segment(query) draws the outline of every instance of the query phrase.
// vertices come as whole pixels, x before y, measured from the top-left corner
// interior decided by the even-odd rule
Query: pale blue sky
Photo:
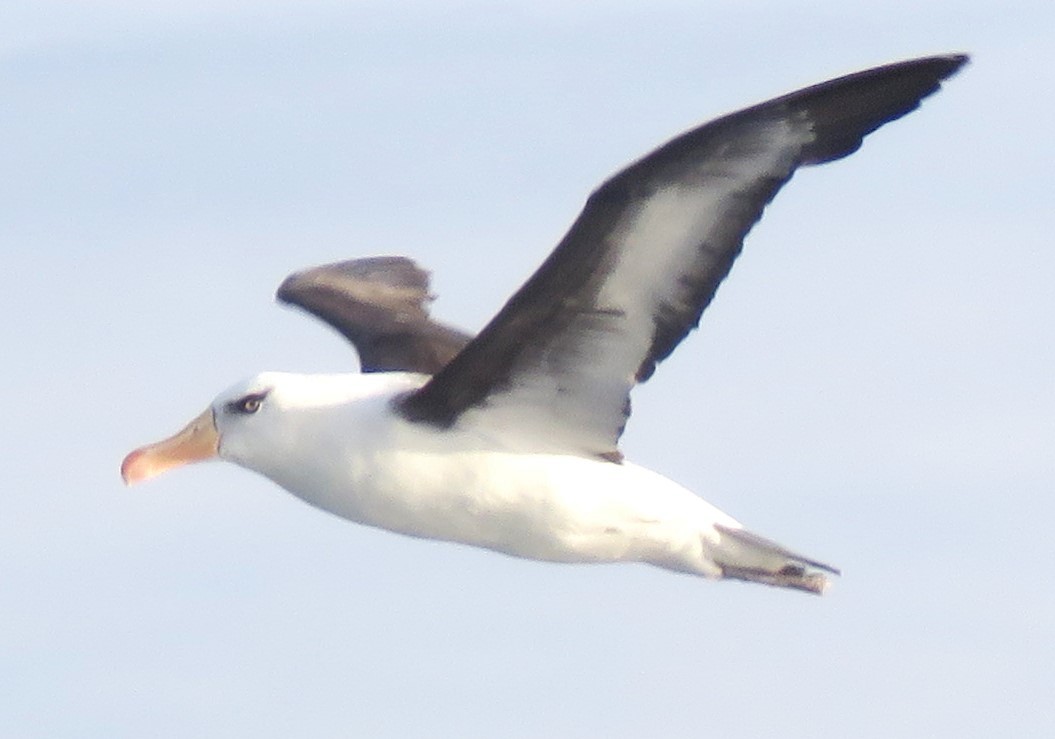
[[[0,735],[16,737],[231,736],[528,737],[759,736],[803,737],[1048,736],[1055,721],[1055,604],[1051,526],[1055,516],[1055,260],[1051,243],[1055,9],[1049,1],[1006,3],[684,2],[614,3],[166,2],[7,2],[0,16],[0,246],[4,405],[0,481]],[[695,335],[639,390],[624,447],[628,456],[687,485],[761,533],[845,570],[827,598],[737,584],[708,582],[638,566],[555,566],[368,530],[311,509],[263,479],[221,463],[185,469],[129,491],[116,470],[126,451],[174,431],[232,382],[263,369],[330,371],[355,368],[354,354],[322,324],[272,304],[273,288],[293,269],[352,256],[404,252],[434,270],[437,316],[476,330],[549,251],[599,180],[684,128],[740,106],[870,65],[945,50],[973,52],[974,62],[919,111],[879,132],[851,159],[801,173],[775,201]]]

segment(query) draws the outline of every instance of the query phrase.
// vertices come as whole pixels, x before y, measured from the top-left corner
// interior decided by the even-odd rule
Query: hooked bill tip
[[[151,476],[151,472],[145,455],[143,449],[137,449],[126,456],[123,461],[120,468],[121,476],[126,486],[131,486]]]

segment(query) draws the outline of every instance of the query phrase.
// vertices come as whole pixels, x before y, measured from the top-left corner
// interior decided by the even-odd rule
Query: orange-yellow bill
[[[153,477],[175,467],[215,457],[218,453],[219,437],[211,408],[209,408],[174,436],[159,442],[141,447],[126,456],[121,466],[122,477],[128,486]]]

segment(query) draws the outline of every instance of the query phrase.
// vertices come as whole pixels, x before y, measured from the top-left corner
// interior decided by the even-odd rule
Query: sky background
[[[250,2],[236,0],[78,3],[8,0],[0,12],[0,291],[4,420],[0,434],[0,737],[603,737],[688,736],[803,737],[1050,736],[1055,722],[1055,542],[1055,251],[1052,246],[1055,7],[1052,3],[786,2]],[[636,395],[623,451],[693,489],[758,532],[844,570],[826,598],[738,583],[715,583],[641,566],[554,566],[369,530],[312,509],[267,481],[227,464],[197,465],[126,490],[117,467],[128,450],[176,431],[230,383],[261,370],[353,371],[356,357],[327,326],[271,302],[274,289],[288,272],[327,261],[376,254],[406,253],[433,270],[437,317],[476,331],[554,246],[596,183],[684,128],[757,101],[871,65],[941,51],[971,51],[974,62],[918,111],[878,132],[850,159],[799,173],[771,206],[696,332]]]

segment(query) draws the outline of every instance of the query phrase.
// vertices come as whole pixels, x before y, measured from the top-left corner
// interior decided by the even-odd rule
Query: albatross
[[[866,135],[913,110],[968,60],[952,53],[885,65],[818,84],[722,117],[681,134],[598,186],[555,250],[475,338],[429,318],[428,274],[406,257],[381,257],[327,265],[290,276],[279,289],[278,300],[304,308],[332,325],[356,346],[362,372],[324,375],[265,372],[232,386],[175,436],[130,452],[120,467],[126,485],[139,482],[186,463],[218,457],[263,475],[308,503],[355,522],[415,537],[458,542],[525,558],[559,562],[638,562],[713,579],[726,578],[823,593],[837,569],[757,535],[677,482],[624,459],[618,443],[630,412],[630,395],[695,327],[742,248],[744,238],[771,199],[799,167],[830,162],[857,151]]]

